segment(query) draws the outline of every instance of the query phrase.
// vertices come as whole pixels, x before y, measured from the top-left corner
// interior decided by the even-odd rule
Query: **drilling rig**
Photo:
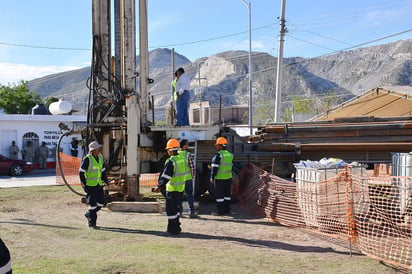
[[[196,196],[209,190],[208,166],[214,153],[214,142],[218,136],[225,136],[229,141],[229,150],[233,152],[239,165],[235,165],[234,172],[240,171],[242,164],[252,161],[257,162],[262,166],[267,166],[272,164],[275,156],[280,161],[288,161],[296,155],[295,151],[277,152],[268,152],[256,151],[255,145],[238,136],[234,130],[221,124],[215,125],[177,127],[171,126],[156,126],[149,122],[148,115],[150,102],[149,85],[154,82],[149,76],[148,30],[147,9],[147,0],[138,0],[139,36],[139,51],[140,61],[139,68],[136,67],[136,0],[92,0],[92,23],[93,45],[91,75],[88,81],[89,93],[89,99],[87,117],[87,127],[82,133],[83,140],[87,144],[95,140],[102,144],[102,153],[105,159],[108,176],[116,179],[116,183],[110,186],[108,190],[120,192],[122,199],[128,201],[139,200],[139,176],[144,173],[156,173],[162,170],[164,160],[167,155],[164,149],[168,138],[183,139],[188,139],[192,146],[195,159],[197,174],[194,187]],[[114,45],[114,56],[112,56],[112,45]],[[114,31],[110,30],[113,24]]]
[[[134,200],[138,198],[138,176],[140,172],[141,153],[139,145],[139,140],[142,133],[142,126],[147,125],[148,89],[148,59],[147,24],[147,0],[139,0],[140,36],[140,74],[136,68],[136,29],[135,0],[92,0],[92,23],[93,45],[91,72],[89,83],[89,100],[87,118],[87,127],[85,139],[87,143],[95,139],[102,144],[102,152],[105,157],[108,172],[112,176],[118,176],[124,182],[125,198],[129,200]],[[112,58],[112,14],[114,14],[114,34],[115,56]],[[112,12],[112,2],[114,7],[114,12]]]
[[[162,155],[166,156],[164,148],[168,138],[182,138],[189,139],[193,145],[196,158],[198,154],[199,142],[211,142],[207,146],[207,162],[212,157],[214,149],[213,142],[221,131],[221,126],[193,127],[176,128],[172,126],[168,127],[157,127],[148,121],[149,101],[149,86],[153,81],[149,76],[148,39],[147,0],[138,0],[139,36],[139,48],[140,64],[138,70],[136,66],[136,11],[135,0],[92,0],[92,22],[93,44],[91,75],[88,82],[89,90],[89,100],[87,118],[87,126],[83,138],[87,144],[96,139],[103,146],[102,153],[105,158],[108,175],[115,178],[121,183],[110,187],[121,192],[124,200],[139,200],[139,175],[145,172],[157,172],[161,171]],[[205,172],[207,168],[206,159],[199,166]],[[115,46],[113,57],[111,44]],[[114,24],[114,32],[110,29]],[[114,22],[112,25],[112,14]],[[112,13],[112,4],[114,9]]]

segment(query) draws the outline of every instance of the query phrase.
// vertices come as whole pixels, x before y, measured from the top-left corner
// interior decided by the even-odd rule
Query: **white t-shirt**
[[[190,85],[191,81],[189,77],[184,73],[179,77],[179,78],[177,82],[176,90],[179,95],[182,95],[185,90],[190,90]]]

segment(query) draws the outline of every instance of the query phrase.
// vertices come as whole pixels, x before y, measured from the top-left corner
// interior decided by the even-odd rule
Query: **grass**
[[[0,237],[7,243],[12,255],[12,265],[15,273],[395,273],[391,269],[384,267],[374,260],[359,254],[351,258],[347,250],[336,247],[330,248],[329,244],[297,230],[272,224],[245,215],[240,218],[214,217],[203,214],[201,219],[182,218],[183,234],[178,238],[160,236],[166,227],[166,217],[159,214],[146,214],[111,212],[106,209],[99,212],[98,224],[103,228],[97,231],[87,229],[84,214],[86,206],[80,202],[80,197],[74,195],[64,186],[34,187],[0,189]],[[201,209],[210,207],[214,205],[202,205]],[[308,252],[307,247],[314,249]]]

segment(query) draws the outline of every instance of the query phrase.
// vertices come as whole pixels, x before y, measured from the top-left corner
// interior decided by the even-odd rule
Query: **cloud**
[[[222,43],[223,48],[226,50],[244,50],[248,51],[249,49],[249,40],[242,40],[244,41],[237,42],[233,41],[229,42],[226,42]],[[259,40],[252,40],[252,50],[262,49],[266,47],[264,42]]]
[[[0,84],[6,85],[19,82],[22,80],[30,80],[52,74],[57,73],[73,70],[82,68],[78,66],[31,66],[26,64],[4,63],[0,62],[0,72],[1,70],[0,79]]]

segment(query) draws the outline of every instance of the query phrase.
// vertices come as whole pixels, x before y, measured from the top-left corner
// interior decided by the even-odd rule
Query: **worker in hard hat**
[[[87,201],[89,205],[88,211],[84,214],[87,219],[89,228],[96,229],[97,213],[105,204],[104,190],[103,189],[104,184],[108,184],[108,181],[105,168],[103,156],[100,154],[101,146],[98,142],[94,141],[88,145],[89,150],[88,154],[84,158],[82,162],[79,170],[79,174],[80,180],[84,190],[86,193]]]
[[[171,139],[167,142],[166,149],[170,157],[166,160],[164,169],[159,178],[158,187],[166,199],[166,212],[168,220],[167,234],[178,235],[181,231],[179,218],[180,214],[180,208],[182,201],[186,178],[186,166],[185,159],[178,152],[180,145],[176,139]]]
[[[227,139],[223,137],[219,137],[216,141],[215,145],[217,152],[214,156],[212,160],[211,169],[210,181],[214,186],[216,202],[217,202],[216,211],[211,214],[215,215],[225,215],[230,214],[231,193],[232,177],[233,154],[228,151],[227,148],[228,143]]]
[[[186,164],[186,172],[185,191],[187,198],[188,205],[189,209],[189,217],[192,218],[196,218],[194,203],[194,185],[193,183],[196,177],[196,172],[195,161],[193,156],[188,150],[188,140],[184,139],[183,139],[181,140],[180,141],[180,147],[179,154],[183,156],[185,160]]]

